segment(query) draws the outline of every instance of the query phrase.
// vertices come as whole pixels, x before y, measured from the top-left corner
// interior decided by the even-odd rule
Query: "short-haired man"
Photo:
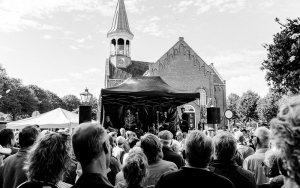
[[[111,152],[108,135],[104,128],[99,124],[91,123],[83,123],[76,127],[72,138],[72,142],[74,153],[82,168],[82,174],[76,183],[72,188],[94,188],[98,187],[107,188],[111,188],[113,187],[107,178],[107,170],[109,167],[110,162]]]
[[[27,126],[21,130],[19,134],[19,143],[21,148],[17,153],[10,156],[5,159],[5,161],[4,165],[0,170],[0,187],[7,188],[15,188],[19,186],[23,182],[27,181],[27,177],[24,170],[23,171],[24,162],[26,158],[26,156],[30,148],[35,142],[39,134],[38,130],[33,126]]]
[[[186,156],[187,166],[183,167],[179,170],[174,172],[165,173],[160,179],[156,185],[156,188],[161,188],[170,187],[174,188],[191,187],[197,187],[195,186],[206,188],[220,188],[218,187],[227,188],[233,188],[234,186],[231,181],[224,177],[216,174],[208,170],[208,166],[214,153],[214,149],[212,139],[206,136],[201,131],[195,130],[197,131],[193,131],[187,136],[185,144],[186,148]]]
[[[235,138],[228,132],[223,131],[215,136],[213,139],[215,150],[214,160],[210,165],[209,169],[213,172],[223,176],[227,178],[233,183],[236,188],[240,187],[247,188],[256,188],[256,182],[253,173],[240,167],[233,159],[237,151],[237,144]]]
[[[269,181],[269,177],[268,179],[263,173],[263,166],[261,165],[265,157],[265,153],[268,149],[269,143],[270,130],[265,127],[260,127],[256,129],[254,133],[254,137],[252,141],[256,149],[256,152],[245,159],[243,165],[244,169],[249,170],[255,174],[256,182],[257,185],[259,185],[270,182]]]
[[[254,150],[250,147],[245,144],[245,139],[243,133],[239,131],[238,131],[234,133],[234,136],[237,141],[237,150],[242,154],[244,159],[245,159],[249,156],[253,154],[254,154]]]
[[[169,161],[174,163],[176,164],[178,169],[185,165],[182,156],[178,154],[173,151],[172,152],[171,146],[172,138],[173,136],[171,132],[167,130],[166,130],[159,132],[158,136],[161,142],[163,147],[162,146],[163,156],[163,160]]]

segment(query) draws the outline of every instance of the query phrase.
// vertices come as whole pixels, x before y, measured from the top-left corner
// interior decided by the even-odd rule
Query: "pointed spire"
[[[109,36],[110,34],[119,33],[126,33],[133,37],[133,33],[130,31],[129,24],[125,7],[124,0],[118,0],[118,2],[115,13],[111,29],[110,30],[107,35]]]

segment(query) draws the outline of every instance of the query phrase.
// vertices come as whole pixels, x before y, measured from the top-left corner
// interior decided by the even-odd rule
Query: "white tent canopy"
[[[40,128],[75,128],[79,123],[79,115],[75,113],[59,108],[56,109],[46,113],[41,114],[41,115],[21,120],[8,123],[6,127],[9,129],[21,129],[28,125],[35,125],[35,124],[40,126]]]

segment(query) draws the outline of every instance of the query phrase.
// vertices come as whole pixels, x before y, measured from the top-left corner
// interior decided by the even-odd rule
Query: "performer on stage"
[[[103,124],[103,127],[110,132],[117,131],[115,130],[117,129],[113,128],[113,124],[110,119],[110,116],[106,116],[105,120]]]
[[[130,109],[128,109],[126,113],[126,115],[124,119],[125,123],[124,129],[125,128],[127,130],[135,131],[136,123],[136,119],[134,115],[132,113]]]
[[[188,133],[189,128],[188,123],[188,119],[189,117],[187,113],[185,113],[185,108],[182,107],[181,110],[182,113],[181,118],[181,127],[180,127],[182,132],[184,133],[184,132]]]

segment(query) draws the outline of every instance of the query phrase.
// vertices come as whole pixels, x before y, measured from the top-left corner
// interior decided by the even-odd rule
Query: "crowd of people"
[[[152,187],[161,188],[170,187],[174,188],[187,187],[261,188],[295,188],[300,187],[300,96],[291,99],[286,105],[282,107],[276,118],[270,122],[270,127],[260,126],[252,132],[242,128],[216,130],[210,129],[204,131],[196,130],[187,133],[177,132],[175,136],[169,130],[163,130],[157,134],[147,133],[141,136],[123,128],[116,132],[108,132],[102,125],[95,123],[84,123],[77,126],[71,134],[67,129],[55,132],[47,131],[40,131],[38,126],[34,125],[25,127],[16,134],[11,129],[4,129],[0,131],[0,188],[40,188],[44,187],[59,188],[94,188],[98,187],[133,188]]]

